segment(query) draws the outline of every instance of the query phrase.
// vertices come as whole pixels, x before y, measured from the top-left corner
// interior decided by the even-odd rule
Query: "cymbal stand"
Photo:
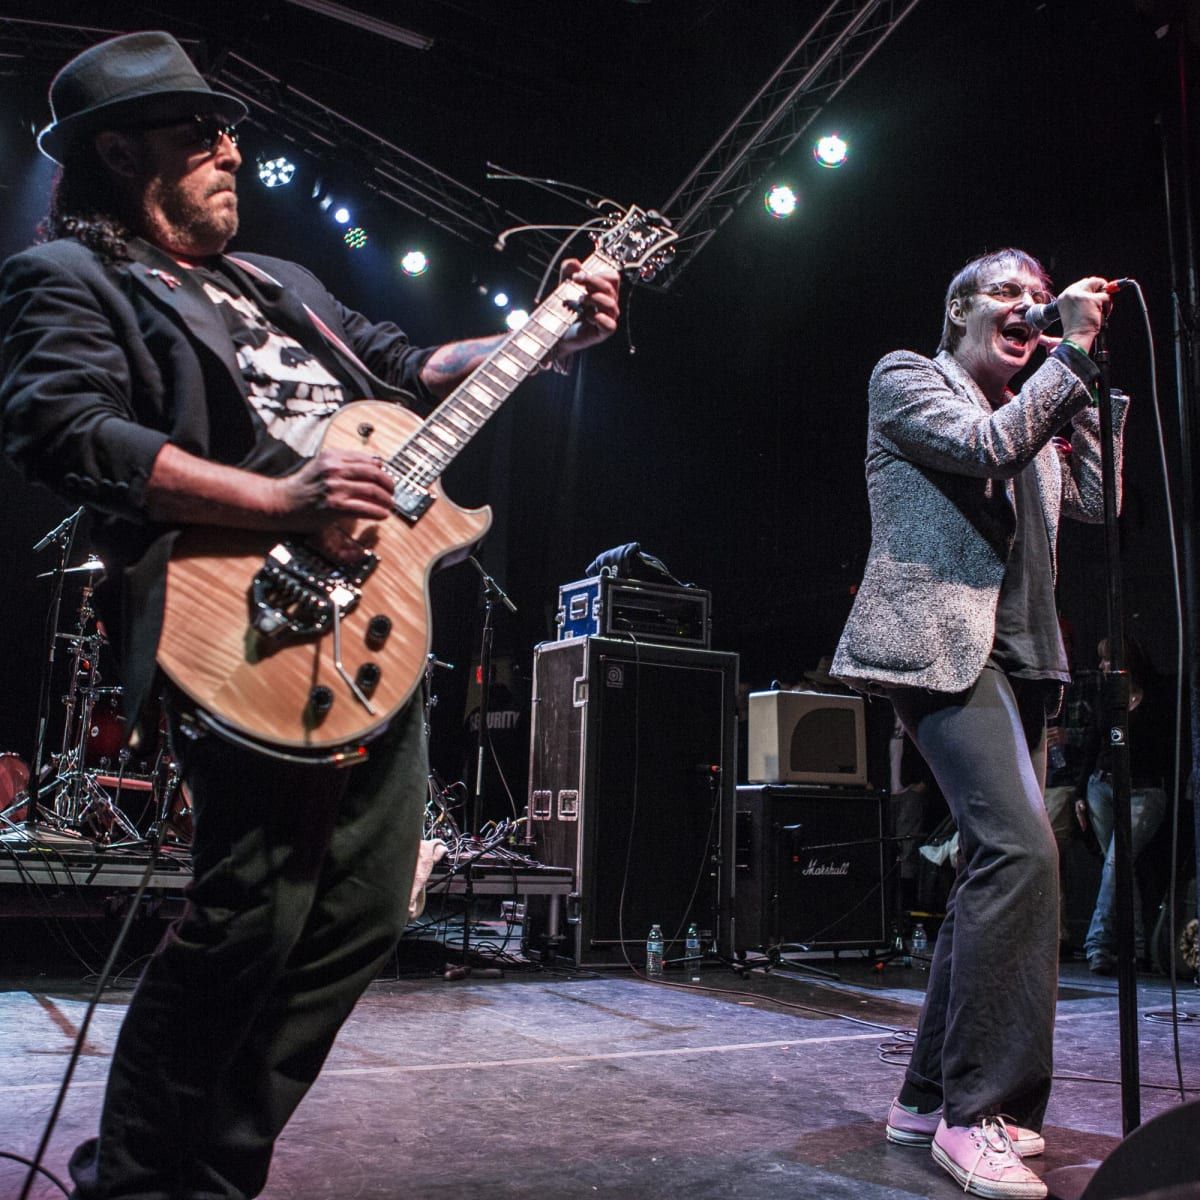
[[[34,554],[54,544],[59,548],[58,560],[51,574],[53,581],[46,630],[46,657],[40,682],[33,761],[25,803],[26,813],[24,822],[20,825],[10,819],[11,808],[0,814],[0,819],[28,842],[37,843],[39,836],[39,799],[50,704],[50,691],[56,652],[58,618],[67,567],[84,510],[81,506],[41,538],[33,547]],[[61,823],[56,820],[52,824],[54,833],[61,831]]]
[[[120,696],[120,687],[100,687],[99,656],[103,638],[93,625],[95,615],[90,603],[94,588],[88,582],[82,587],[75,633],[65,636],[73,645],[70,685],[62,700],[66,711],[61,752],[57,758],[57,773],[55,781],[55,812],[69,827],[82,832],[87,818],[92,817],[101,837],[110,836],[114,827],[135,840],[139,837],[136,827],[117,806],[86,765],[87,748],[97,698],[104,696]]]

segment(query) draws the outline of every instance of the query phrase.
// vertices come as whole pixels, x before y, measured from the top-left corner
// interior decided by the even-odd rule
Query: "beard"
[[[142,225],[151,235],[151,240],[169,251],[199,257],[220,254],[239,228],[234,177],[230,173],[207,185],[204,191],[198,193],[194,180],[189,187],[179,181],[153,177],[148,180],[142,195]],[[227,192],[233,196],[233,203],[212,203],[212,197]]]

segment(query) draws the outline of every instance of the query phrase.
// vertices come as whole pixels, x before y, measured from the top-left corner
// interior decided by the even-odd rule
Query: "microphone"
[[[65,535],[68,530],[82,517],[84,509],[81,507],[64,519],[55,527],[41,538],[32,548],[33,553],[39,552]]]
[[[1059,320],[1059,303],[1057,299],[1045,304],[1036,304],[1029,307],[1022,318],[1026,324],[1036,331],[1041,332]],[[1130,285],[1135,281],[1128,278],[1120,278],[1106,283],[1103,290],[1110,295]]]

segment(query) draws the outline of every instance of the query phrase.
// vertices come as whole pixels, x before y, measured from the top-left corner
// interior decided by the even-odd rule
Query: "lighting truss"
[[[681,235],[668,268],[658,278],[654,286],[669,290],[685,268],[749,194],[756,193],[761,179],[787,152],[829,102],[861,68],[916,5],[919,0],[835,0],[826,7],[809,30],[660,209]]]
[[[193,55],[210,84],[238,97],[248,105],[250,123],[285,139],[317,161],[328,159],[368,164],[359,180],[367,189],[462,240],[491,247],[504,229],[530,222],[413,155],[234,52],[228,50],[206,65],[196,40],[180,39]],[[0,17],[0,75],[27,76],[31,60],[59,66],[68,57],[104,38],[119,35],[120,30]],[[537,280],[558,248],[558,237],[533,230],[507,251],[516,269]]]
[[[661,208],[681,235],[671,265],[652,286],[669,289],[691,261],[828,104],[913,9],[920,0],[834,0]],[[325,158],[369,164],[362,183],[373,192],[464,241],[491,246],[504,228],[527,224],[525,219],[230,50],[223,52],[204,72],[211,83],[241,98],[249,108],[252,123],[286,140],[318,161]],[[118,30],[0,17],[0,75],[27,76],[29,61],[47,61],[56,66],[73,53]],[[537,279],[559,248],[555,235],[533,230],[511,249],[516,269]]]
[[[330,0],[286,0],[291,4],[349,25],[368,33],[374,34],[414,49],[429,50],[433,44],[432,38],[386,21],[360,13]]]

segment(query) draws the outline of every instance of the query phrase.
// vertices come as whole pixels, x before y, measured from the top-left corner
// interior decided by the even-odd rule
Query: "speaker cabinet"
[[[549,927],[547,899],[527,898],[526,951],[538,955],[565,954],[581,965],[643,965],[646,936],[653,922],[664,928],[667,958],[681,955],[685,924],[696,921],[704,944],[716,942],[722,953],[731,953],[737,654],[593,637],[541,644],[534,657],[529,812],[537,856],[547,865],[572,867],[575,884],[564,931]]]
[[[883,796],[872,789],[763,785],[736,788],[735,946],[738,951],[796,945],[811,950],[876,949],[887,946],[887,915],[883,881]]]

